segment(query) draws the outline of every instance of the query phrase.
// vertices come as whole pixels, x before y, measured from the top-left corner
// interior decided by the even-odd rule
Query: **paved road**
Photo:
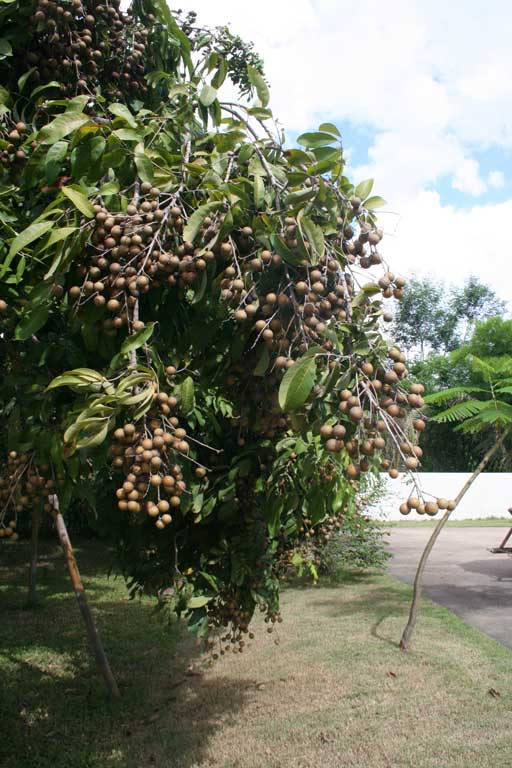
[[[425,570],[424,591],[429,598],[451,610],[465,621],[512,649],[512,556],[505,554],[492,554],[487,550],[498,545],[507,529],[494,527],[445,528],[436,543]],[[432,530],[427,528],[392,528],[388,542],[393,556],[389,566],[390,573],[404,581],[412,583],[419,556]]]

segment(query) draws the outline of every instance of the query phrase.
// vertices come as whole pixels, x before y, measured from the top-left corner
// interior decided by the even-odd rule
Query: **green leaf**
[[[265,185],[263,179],[259,174],[254,177],[254,204],[256,209],[260,210],[264,207],[265,201]]]
[[[205,218],[222,207],[222,202],[211,202],[203,205],[196,209],[193,214],[189,217],[188,221],[183,231],[183,237],[184,241],[193,242]]]
[[[337,137],[341,139],[341,134],[336,126],[337,125],[328,122],[322,123],[319,127],[319,131],[332,134]]]
[[[253,374],[256,376],[264,376],[268,368],[270,360],[270,352],[267,346],[263,346],[258,363],[254,369]]]
[[[38,86],[31,92],[30,97],[31,99],[43,91],[47,89],[54,88],[59,88],[61,84],[57,81],[51,81],[49,82]]]
[[[205,606],[211,601],[212,597],[200,596],[195,596],[190,598],[187,604],[187,608],[194,609],[200,608]]]
[[[317,131],[319,132],[307,132],[301,135],[297,139],[297,143],[308,148],[325,147],[337,140],[328,132]]]
[[[28,70],[22,75],[20,77],[18,80],[18,88],[21,94],[26,83],[31,76],[36,70],[36,67],[33,67]],[[1,43],[3,41],[0,41],[0,45]]]
[[[31,337],[44,326],[49,316],[50,310],[49,305],[38,305],[31,310],[21,321],[17,326],[15,332],[15,338],[20,341],[23,341]]]
[[[195,391],[193,378],[189,376],[182,383],[180,387],[180,393],[181,409],[184,414],[187,415],[192,412],[195,406]]]
[[[110,105],[109,104],[108,109],[111,113],[127,122],[132,128],[137,128],[138,124],[135,118],[130,111],[124,104],[118,103],[114,103]]]
[[[271,242],[272,246],[281,257],[288,263],[294,265],[298,265],[302,259],[295,255],[292,251],[276,233],[272,233],[270,237]]]
[[[122,128],[112,131],[112,135],[116,137],[122,141],[131,141],[140,142],[144,136],[143,132],[139,130],[135,130],[131,128]]]
[[[12,48],[9,42],[4,38],[0,38],[0,61],[8,57],[12,56]]]
[[[57,229],[52,232],[48,241],[39,253],[43,253],[56,243],[64,240],[72,234],[76,232],[78,228],[72,227],[63,227]],[[50,268],[46,273],[44,277],[45,280],[53,275],[60,264],[63,254],[61,249],[59,249],[54,259]]]
[[[296,361],[292,367],[287,370],[281,382],[279,390],[279,405],[283,411],[294,411],[305,403],[313,387],[315,380],[316,367],[314,355],[308,355]]]
[[[108,434],[109,424],[109,419],[106,419],[102,428],[93,432],[93,434],[85,437],[76,442],[76,448],[79,449],[95,447],[103,443]]]
[[[100,188],[99,193],[102,196],[107,196],[116,195],[119,193],[120,189],[118,182],[114,181],[108,182]]]
[[[217,71],[212,79],[212,84],[214,88],[220,88],[224,82],[226,78],[228,71],[227,63],[225,57],[220,57],[218,65]]]
[[[153,165],[149,157],[145,153],[143,144],[139,144],[135,150],[135,163],[139,177],[144,182],[154,183]]]
[[[430,404],[440,404],[454,398],[467,394],[485,393],[487,390],[481,388],[468,386],[458,386],[449,388],[433,393],[429,394],[424,397],[425,403]]]
[[[284,505],[282,500],[278,498],[274,498],[268,502],[265,511],[265,518],[267,521],[269,534],[271,537],[275,537],[279,530],[281,523],[281,515]]]
[[[472,400],[468,400],[456,404],[436,415],[432,419],[433,421],[440,422],[450,422],[463,420],[475,415],[481,411],[488,409],[490,405],[489,401]]]
[[[88,116],[72,110],[59,115],[51,122],[40,130],[38,136],[39,140],[44,144],[54,144],[59,141],[64,137],[80,128],[91,120]]]
[[[124,341],[121,347],[121,352],[123,355],[127,355],[141,347],[150,339],[154,331],[155,322],[149,322],[146,326],[136,333],[127,337]]]
[[[13,257],[35,240],[39,238],[55,226],[53,221],[41,221],[33,224],[15,237],[11,244],[7,260],[9,264]]]
[[[88,218],[94,218],[95,212],[91,203],[83,193],[73,187],[65,186],[61,190],[62,194],[70,200],[73,204],[82,214]]]
[[[374,182],[372,178],[367,180],[363,181],[358,184],[355,190],[355,195],[364,201],[367,199],[371,192]]]
[[[375,210],[383,207],[387,205],[387,201],[382,198],[383,197],[375,196],[367,199],[364,203],[364,207],[368,210]]]
[[[202,89],[199,96],[200,101],[203,106],[208,107],[212,105],[217,98],[217,90],[211,86],[207,84],[205,84]]]
[[[79,389],[96,388],[101,388],[101,384],[105,381],[104,377],[100,374],[92,369],[83,368],[80,368],[67,371],[53,379],[47,387],[46,392],[62,386],[74,387]]]
[[[248,73],[249,81],[256,89],[261,104],[264,108],[268,105],[270,98],[269,89],[262,75],[255,67],[248,65],[247,69]]]
[[[288,207],[294,207],[299,206],[304,203],[314,198],[317,194],[317,190],[314,188],[307,188],[299,190],[289,193],[284,200],[284,204]]]
[[[323,259],[325,252],[325,239],[323,231],[320,226],[316,224],[310,219],[302,215],[299,220],[299,227],[306,236],[311,246],[310,256],[312,265],[318,264]]]
[[[59,141],[52,145],[48,150],[44,161],[46,178],[49,185],[54,184],[61,170],[63,160],[66,156],[68,148],[68,142],[64,141]]]

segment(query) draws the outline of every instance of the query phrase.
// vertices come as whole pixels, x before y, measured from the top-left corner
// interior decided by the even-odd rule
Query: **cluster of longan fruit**
[[[187,434],[175,416],[171,416],[164,422],[162,417],[154,415],[137,424],[129,423],[115,430],[110,450],[114,467],[125,472],[124,482],[116,491],[119,509],[136,515],[144,510],[150,518],[154,519],[156,528],[162,530],[173,521],[171,512],[180,508],[182,495],[188,491],[181,466],[176,461],[178,457],[186,456],[189,451],[189,444],[186,439]],[[160,410],[169,408],[169,401],[178,401],[172,396],[161,397],[166,393],[160,393]],[[200,479],[206,477],[206,470],[200,465],[195,468],[195,476]]]
[[[16,531],[18,516],[24,512],[31,510],[42,503],[44,511],[51,512],[53,507],[48,501],[48,496],[55,492],[55,482],[52,478],[48,478],[50,468],[45,464],[40,470],[36,467],[32,454],[22,453],[13,450],[8,453],[5,476],[0,477],[0,507],[2,511],[2,518],[0,522],[0,537],[15,540],[19,537]],[[2,520],[9,511],[14,516],[6,525]]]
[[[193,283],[198,273],[206,268],[206,258],[198,257],[199,250],[190,243],[177,244],[177,237],[183,229],[182,209],[170,204],[165,209],[159,206],[160,191],[148,182],[143,182],[140,187],[141,196],[128,205],[125,212],[112,213],[100,205],[95,205],[95,228],[88,245],[85,262],[81,264],[76,276],[76,283],[69,288],[69,297],[80,306],[91,300],[97,307],[105,307],[107,315],[102,321],[102,326],[107,335],[115,336],[118,330],[126,326],[134,332],[145,326],[135,310],[140,296],[165,283],[185,288]],[[162,243],[168,243],[167,251],[162,247]]]
[[[319,344],[327,351],[334,350],[334,343],[325,335],[334,322],[346,320],[350,312],[350,303],[354,294],[354,282],[351,274],[342,268],[343,257],[350,262],[347,254],[340,259],[328,254],[313,268],[303,257],[293,269],[285,264],[281,256],[255,244],[251,227],[245,226],[233,232],[230,240],[213,246],[212,254],[229,262],[223,271],[219,286],[221,298],[232,306],[234,320],[238,323],[250,322],[259,341],[275,353],[271,366],[282,373],[293,364],[295,359],[306,352],[311,344]],[[282,237],[285,243],[292,251],[298,247],[296,218],[284,217]],[[363,251],[367,242],[372,249],[382,237],[382,232],[365,225],[365,230],[361,235]],[[406,281],[387,272],[385,292],[393,283],[392,291],[401,292]],[[212,219],[207,217],[206,222],[210,227],[201,234],[205,241],[216,231]],[[261,290],[268,282],[266,274],[271,275],[275,290]],[[392,316],[385,314],[385,319],[390,320]]]
[[[331,453],[340,453],[344,447],[351,457],[358,459],[357,463],[351,462],[345,469],[346,476],[355,480],[362,471],[367,471],[370,466],[369,458],[377,451],[383,451],[387,445],[385,437],[391,431],[395,438],[393,447],[401,457],[408,470],[415,470],[423,453],[421,448],[408,438],[404,421],[409,409],[420,409],[424,403],[422,396],[424,389],[423,385],[414,382],[405,390],[404,380],[408,373],[403,354],[394,346],[388,352],[393,366],[387,368],[379,366],[376,370],[370,361],[360,363],[358,384],[352,389],[345,388],[339,391],[339,411],[342,416],[337,424],[326,423],[321,426],[319,432],[326,450]],[[411,421],[416,437],[425,429],[425,421],[418,416]],[[389,469],[391,477],[398,477],[398,471],[387,458],[381,458],[382,469]]]
[[[29,78],[32,86],[57,80],[60,84],[60,93],[64,96],[71,96],[78,92],[94,92],[101,82],[103,97],[121,99],[124,93],[129,93],[131,97],[142,96],[149,91],[145,81],[146,65],[146,49],[149,33],[141,24],[135,23],[130,13],[120,11],[121,0],[109,0],[103,3],[98,3],[87,0],[75,0],[60,3],[53,0],[39,0],[29,20],[31,38],[28,52],[23,51],[16,64],[16,74],[28,66],[36,68]]]
[[[362,221],[359,226],[357,231],[351,224],[344,223],[343,219],[339,219],[338,223],[342,230],[343,239],[342,242],[342,248],[350,263],[354,263],[357,259],[360,267],[367,269],[374,265],[382,264],[382,258],[377,249],[377,245],[382,241],[383,233],[381,229],[376,229],[368,222]],[[358,218],[362,212],[362,208],[360,199],[355,197],[351,199],[351,205],[350,212],[354,218]]]
[[[208,610],[208,616],[210,632],[222,627],[230,629],[219,637],[219,651],[212,653],[212,659],[216,660],[227,653],[242,653],[247,646],[246,638],[250,640],[254,639],[254,633],[248,629],[252,617],[250,611],[244,611],[234,598],[221,597],[219,600],[209,605]],[[268,606],[260,605],[260,611],[265,614],[264,621],[267,625],[267,634],[273,634],[275,623],[282,623],[282,617],[279,611],[271,610]],[[210,640],[208,644],[209,649],[213,650],[215,646],[214,641]]]
[[[238,362],[233,365],[225,381],[228,387],[237,387],[239,412],[232,422],[238,433],[238,445],[245,445],[244,433],[249,430],[268,438],[272,438],[288,429],[290,425],[290,417],[281,410],[278,399],[279,380],[275,371],[261,377],[254,376],[252,372],[258,361],[256,354],[246,356],[243,363]]]
[[[4,167],[14,167],[23,165],[27,159],[30,150],[38,146],[36,141],[27,144],[27,136],[29,129],[25,122],[21,121],[7,125],[0,126],[0,138],[8,144],[0,151],[0,161]]]
[[[406,501],[400,505],[399,510],[402,515],[408,515],[411,511],[415,511],[421,515],[435,516],[440,511],[453,511],[456,506],[456,502],[442,497],[438,498],[434,501],[425,501],[417,497],[411,496]]]

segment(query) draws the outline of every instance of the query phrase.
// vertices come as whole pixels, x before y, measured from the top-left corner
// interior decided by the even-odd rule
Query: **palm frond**
[[[507,385],[509,386],[499,386],[495,391],[501,394],[512,394],[512,385]]]
[[[467,400],[459,402],[431,418],[432,421],[441,422],[447,422],[462,421],[490,408],[490,402],[481,400]]]
[[[461,431],[467,433],[473,433],[479,431],[485,426],[507,426],[512,425],[512,405],[500,401],[491,404],[487,402],[487,408],[481,411],[477,414],[467,419],[461,424],[456,427],[456,431]]]
[[[468,386],[461,386],[457,387],[453,387],[427,395],[424,399],[425,403],[430,404],[440,404],[449,400],[469,394],[485,393],[488,394],[487,390],[481,388]]]

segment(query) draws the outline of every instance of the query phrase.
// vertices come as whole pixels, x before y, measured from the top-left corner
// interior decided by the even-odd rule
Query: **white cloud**
[[[503,232],[512,216],[512,200],[499,204],[478,205],[466,210],[457,209],[452,206],[442,206],[438,192],[432,191],[422,191],[402,206],[399,216],[384,214],[380,217],[386,234],[382,244],[382,250],[394,271],[407,275],[413,272],[424,275],[433,274],[440,279],[459,284],[472,274],[479,276],[482,281],[492,286],[499,296],[512,303],[512,282],[510,278],[510,255],[503,239]]]
[[[489,172],[487,180],[488,185],[494,188],[501,188],[505,186],[505,181],[504,172],[495,170],[490,172]]]
[[[504,174],[496,169],[484,179],[474,151],[495,147],[505,149],[512,147],[512,57],[509,52],[512,6],[508,0],[494,0],[486,5],[484,14],[479,0],[387,0],[360,0],[356,4],[347,0],[263,0],[252,6],[237,0],[189,0],[203,22],[217,25],[229,22],[233,31],[251,41],[263,56],[271,89],[271,107],[286,129],[296,131],[312,128],[324,120],[347,121],[371,135],[367,164],[352,171],[356,179],[375,177],[375,191],[389,201],[390,209],[401,213],[397,237],[387,244],[391,262],[396,256],[403,271],[424,270],[461,281],[466,273],[473,272],[494,285],[501,295],[512,299],[509,259],[499,237],[512,212],[512,201],[498,205],[478,205],[463,211],[442,205],[434,187],[442,180],[474,199],[483,195],[488,187],[503,186]]]

